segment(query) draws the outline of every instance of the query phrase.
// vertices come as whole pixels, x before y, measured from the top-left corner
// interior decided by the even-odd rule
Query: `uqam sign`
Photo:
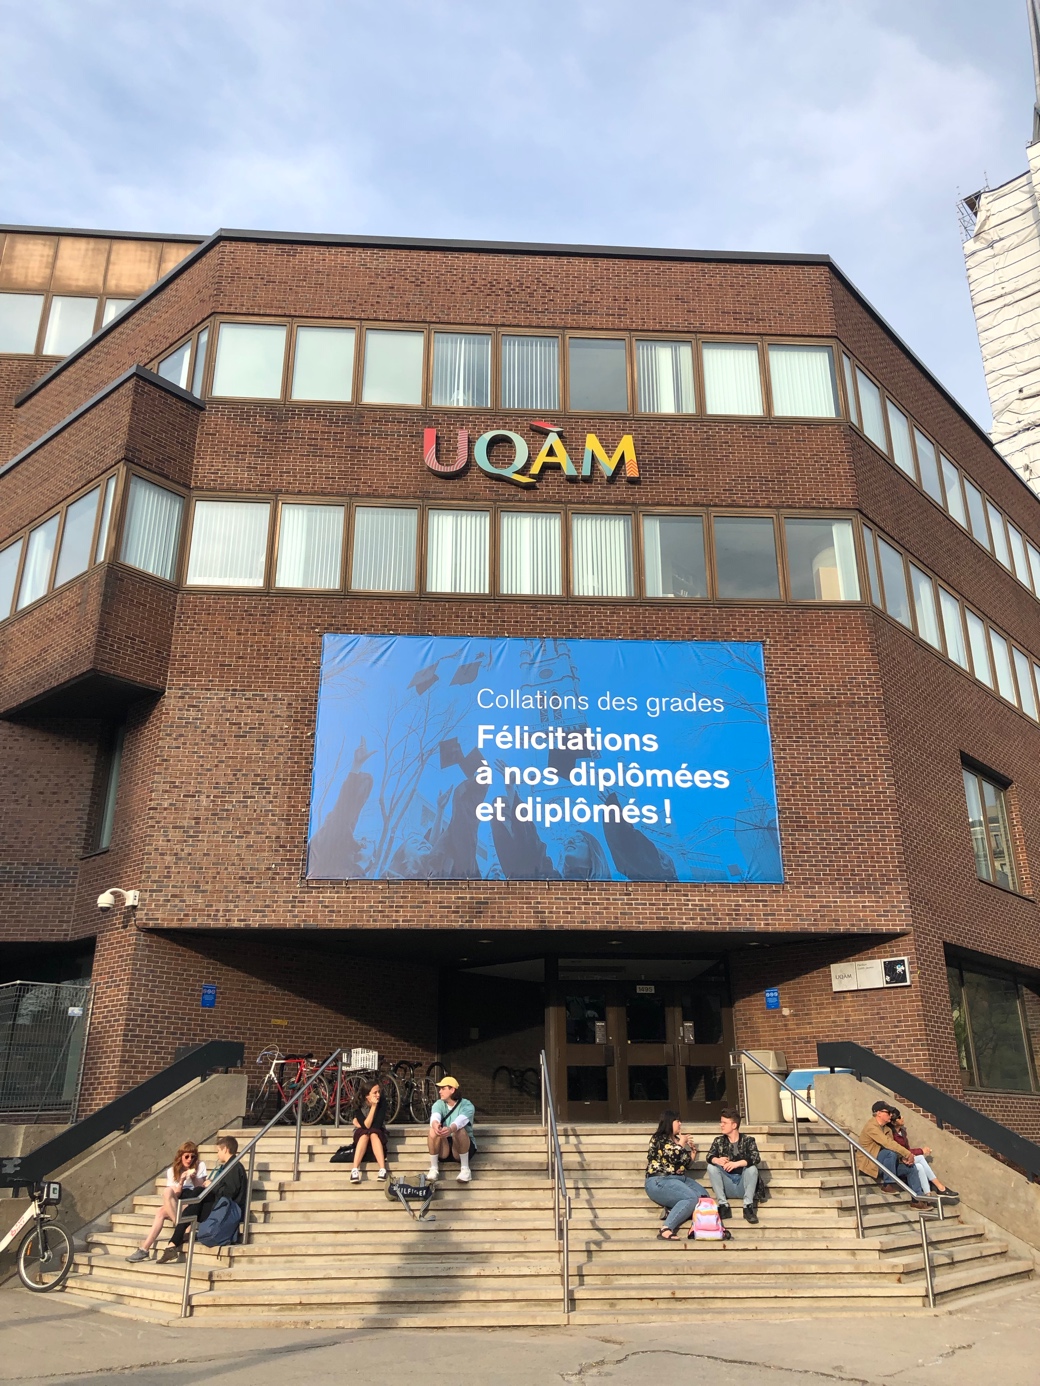
[[[628,482],[639,481],[638,463],[632,435],[624,435],[611,454],[601,443],[596,434],[587,433],[580,465],[570,457],[560,426],[539,420],[532,421],[530,427],[545,438],[532,461],[530,446],[523,436],[510,430],[491,430],[479,436],[473,444],[473,458],[479,468],[490,476],[522,486],[534,485],[546,470],[557,469],[569,480],[591,480],[596,465],[609,480],[620,470]],[[456,451],[453,459],[441,461],[438,455],[438,429],[428,427],[424,432],[423,448],[425,465],[440,476],[460,473],[468,464],[470,451],[468,430],[458,430]]]
[[[314,757],[307,876],[313,879],[599,880],[776,883],[783,882],[762,645],[754,642],[625,641],[328,634],[324,638]]]

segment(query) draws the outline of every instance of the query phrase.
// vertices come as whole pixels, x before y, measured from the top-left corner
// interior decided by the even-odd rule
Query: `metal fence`
[[[69,1122],[75,1120],[90,1011],[91,984],[87,982],[39,983],[19,981],[0,985],[0,1120],[27,1122]]]

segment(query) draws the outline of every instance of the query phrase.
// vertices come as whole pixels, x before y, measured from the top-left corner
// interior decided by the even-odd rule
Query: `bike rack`
[[[233,1167],[241,1164],[245,1156],[249,1156],[246,1193],[242,1224],[242,1245],[248,1244],[250,1224],[249,1217],[253,1190],[256,1150],[259,1142],[295,1104],[296,1108],[296,1127],[293,1166],[293,1182],[299,1179],[300,1153],[302,1130],[302,1100],[313,1083],[334,1063],[338,1063],[342,1072],[343,1049],[339,1049],[329,1056],[275,1115],[220,1172],[197,1197],[177,1201],[175,1225],[182,1221],[181,1212],[197,1205],[217,1187]],[[190,1283],[197,1225],[197,1217],[190,1220],[180,1318],[189,1317]],[[339,1115],[337,1097],[337,1126]]]

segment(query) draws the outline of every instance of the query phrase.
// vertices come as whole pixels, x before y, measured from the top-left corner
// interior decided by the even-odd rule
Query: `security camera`
[[[98,896],[97,901],[97,906],[100,910],[105,911],[111,910],[115,904],[115,896],[111,890],[107,890]]]
[[[124,908],[137,909],[139,902],[139,890],[123,890],[119,888],[112,888],[102,893],[97,899],[97,907],[104,912],[115,907],[117,895],[122,896]]]

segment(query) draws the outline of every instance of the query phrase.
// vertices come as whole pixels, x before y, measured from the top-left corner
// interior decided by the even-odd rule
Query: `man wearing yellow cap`
[[[444,1076],[438,1084],[438,1099],[432,1106],[428,1143],[431,1161],[427,1179],[432,1181],[438,1179],[440,1174],[440,1160],[457,1157],[461,1167],[457,1182],[467,1183],[471,1181],[470,1154],[476,1151],[473,1129],[475,1110],[472,1102],[460,1096],[458,1080],[450,1076]]]

